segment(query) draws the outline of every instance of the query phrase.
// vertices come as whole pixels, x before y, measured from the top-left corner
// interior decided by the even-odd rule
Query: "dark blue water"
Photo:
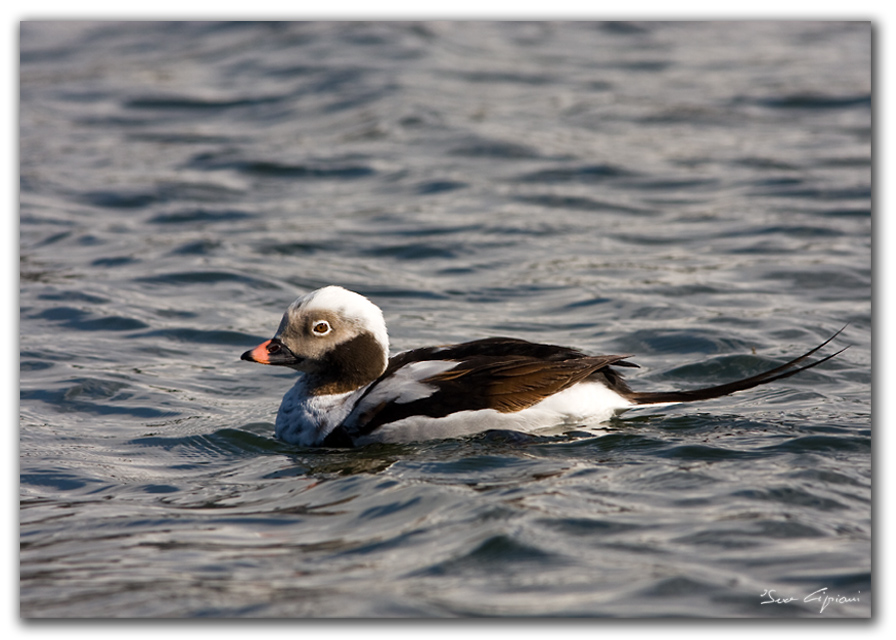
[[[30,22],[20,32],[20,604],[23,617],[333,616],[541,616],[862,617],[871,613],[871,32],[869,23],[150,23]],[[844,325],[845,353],[811,372],[721,400],[624,416],[594,431],[521,438],[506,434],[346,451],[297,449],[272,439],[274,413],[294,375],[239,361],[239,354],[272,334],[285,307],[298,295],[331,282],[359,291],[384,308],[395,350],[501,334],[568,345],[597,353],[631,353],[642,368],[629,376],[636,390],[692,388],[756,373],[817,344]]]

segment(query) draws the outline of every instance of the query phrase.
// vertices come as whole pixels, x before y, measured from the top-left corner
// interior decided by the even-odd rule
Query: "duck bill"
[[[268,365],[295,366],[301,362],[301,359],[297,357],[277,339],[275,338],[266,341],[260,344],[256,347],[242,354],[241,359]]]

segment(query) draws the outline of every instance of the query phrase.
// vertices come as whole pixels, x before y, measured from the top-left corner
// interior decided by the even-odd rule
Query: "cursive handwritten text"
[[[828,606],[832,604],[842,604],[860,602],[860,598],[858,595],[854,596],[828,595],[828,587],[823,587],[802,598],[794,596],[778,596],[775,589],[765,589],[759,596],[764,599],[759,604],[786,604],[802,600],[802,602],[809,603],[815,602],[819,603],[820,609],[819,613],[823,613]],[[860,594],[861,590],[856,593]]]

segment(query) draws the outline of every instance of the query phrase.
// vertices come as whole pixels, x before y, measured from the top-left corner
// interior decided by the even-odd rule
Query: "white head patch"
[[[338,286],[332,285],[314,291],[298,298],[290,305],[287,316],[298,310],[304,315],[313,316],[315,310],[324,311],[337,314],[360,329],[370,332],[388,353],[389,342],[385,321],[381,310],[367,298],[359,294]]]

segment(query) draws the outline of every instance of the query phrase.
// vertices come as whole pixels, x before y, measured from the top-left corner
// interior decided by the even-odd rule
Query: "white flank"
[[[510,413],[504,413],[491,409],[453,413],[439,419],[421,415],[413,416],[381,426],[369,435],[357,440],[355,444],[360,445],[376,442],[410,442],[434,439],[459,437],[494,429],[500,429],[531,432],[554,427],[597,424],[635,405],[598,382],[583,382],[556,394],[529,408]]]

